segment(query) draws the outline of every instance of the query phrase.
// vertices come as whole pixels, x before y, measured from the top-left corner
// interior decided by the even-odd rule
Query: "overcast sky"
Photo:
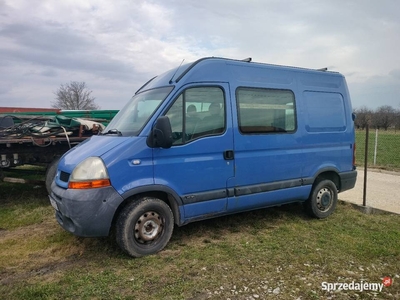
[[[0,0],[0,106],[35,107],[48,108],[55,99],[54,92],[63,84],[67,84],[71,81],[84,81],[102,109],[121,109],[139,87],[149,79],[179,65],[184,58],[187,63],[206,56],[218,56],[239,59],[252,57],[253,61],[313,68],[327,67],[346,76],[354,108],[365,106],[374,109],[382,105],[389,105],[400,110],[400,0],[196,0],[166,0],[162,1],[116,0]]]

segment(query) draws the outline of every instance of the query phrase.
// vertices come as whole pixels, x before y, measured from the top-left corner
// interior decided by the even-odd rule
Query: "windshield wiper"
[[[102,134],[104,135],[113,134],[119,135],[117,136],[122,136],[122,134],[119,130],[115,129],[111,129],[106,132]]]

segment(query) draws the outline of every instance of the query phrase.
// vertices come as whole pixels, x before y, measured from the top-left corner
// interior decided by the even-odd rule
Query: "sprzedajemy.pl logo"
[[[358,292],[367,291],[374,291],[381,292],[384,286],[387,287],[391,286],[393,282],[391,278],[392,277],[387,277],[383,278],[382,283],[371,283],[362,281],[358,282],[353,281],[349,283],[341,283],[335,282],[337,283],[322,282],[321,286],[323,291],[334,291],[338,290],[349,291],[360,291]]]

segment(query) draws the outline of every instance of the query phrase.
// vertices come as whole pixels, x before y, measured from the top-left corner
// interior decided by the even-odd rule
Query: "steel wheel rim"
[[[317,207],[320,211],[324,212],[328,210],[329,210],[332,205],[333,201],[333,197],[332,193],[329,188],[325,188],[327,187],[320,189],[317,194],[316,201]]]
[[[153,211],[149,211],[141,215],[136,222],[134,230],[135,236],[136,241],[143,244],[150,243],[156,240],[161,234],[164,228],[164,224],[162,219],[159,214]]]

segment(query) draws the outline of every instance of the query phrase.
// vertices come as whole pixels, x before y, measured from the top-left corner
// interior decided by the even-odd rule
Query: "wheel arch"
[[[315,175],[313,183],[313,186],[317,185],[317,184],[323,180],[331,180],[336,186],[339,191],[340,189],[341,184],[340,180],[339,171],[335,168],[326,168],[322,169]]]
[[[135,188],[128,191],[121,195],[124,200],[123,200],[115,211],[112,223],[113,228],[118,216],[125,206],[131,202],[143,197],[154,197],[159,199],[163,201],[170,207],[174,217],[174,223],[179,226],[182,225],[181,219],[181,215],[179,207],[183,204],[181,199],[177,193],[168,187],[161,185],[151,185]]]

